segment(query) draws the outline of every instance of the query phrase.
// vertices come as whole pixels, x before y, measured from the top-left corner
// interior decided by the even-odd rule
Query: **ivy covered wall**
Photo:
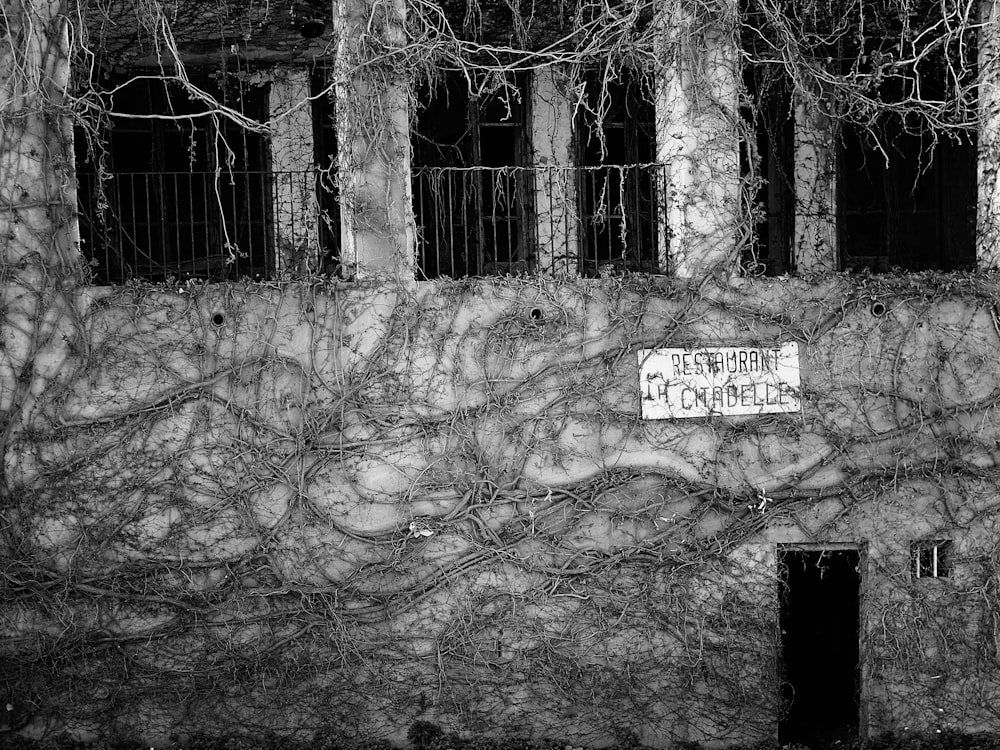
[[[7,1],[0,159],[0,453],[0,690],[31,733],[163,740],[195,731],[402,738],[417,719],[469,732],[558,737],[579,744],[606,745],[627,732],[660,747],[682,739],[729,743],[773,736],[781,714],[780,543],[851,545],[861,551],[862,712],[869,730],[997,727],[997,611],[998,289],[991,275],[926,275],[718,281],[737,269],[699,267],[690,281],[641,276],[573,281],[532,278],[412,283],[403,107],[407,55],[367,81],[360,72],[405,37],[396,5],[371,37],[351,37],[342,23],[339,88],[355,87],[354,107],[378,104],[340,164],[359,184],[346,219],[358,258],[370,241],[376,268],[365,281],[88,288],[74,236],[75,186],[67,118],[87,103],[67,98],[73,20],[60,0]],[[799,344],[802,410],[794,414],[651,422],[641,420],[637,351],[643,347]],[[951,540],[950,577],[927,581],[912,576],[911,542]],[[926,116],[938,120],[972,91],[964,64],[960,93]],[[719,168],[735,176],[737,140],[728,132]],[[705,260],[735,258],[734,248],[705,242]],[[703,236],[732,238],[731,211]],[[691,183],[732,203],[727,184]],[[399,269],[406,280],[378,278],[377,268]],[[428,60],[426,43],[406,52]]]
[[[401,740],[416,719],[464,731],[558,737],[580,744],[606,745],[628,731],[659,747],[677,740],[745,741],[773,736],[781,712],[776,543],[849,543],[863,550],[861,649],[864,713],[872,731],[924,727],[996,727],[997,609],[998,289],[988,276],[909,276],[692,283],[639,277],[569,282],[511,278],[463,282],[104,288],[79,295],[74,323],[63,328],[64,359],[35,373],[30,404],[15,405],[4,461],[9,492],[2,514],[4,690],[35,716],[28,730],[159,739],[200,729],[224,733],[269,729],[305,737],[329,731]],[[785,344],[800,346],[802,410],[794,414],[655,421],[640,420],[637,349],[670,346]],[[954,541],[951,576],[926,582],[911,578],[910,542],[946,538]]]

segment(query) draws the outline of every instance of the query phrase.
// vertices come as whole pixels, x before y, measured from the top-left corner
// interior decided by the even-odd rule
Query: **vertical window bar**
[[[169,202],[164,201],[166,205],[172,206],[175,212],[174,216],[169,217],[170,225],[173,229],[176,257],[180,260],[183,244],[183,234],[184,230],[181,224],[177,213],[179,213],[179,198],[181,194],[181,187],[179,184],[180,174],[172,174],[173,191]]]
[[[144,222],[144,238],[147,254],[152,256],[153,252],[152,239],[151,204],[150,200],[151,196],[150,183],[153,178],[149,175],[138,175],[143,192],[146,204]],[[132,276],[141,276],[137,271],[140,249],[138,245],[140,241],[139,232],[135,231],[139,226],[139,221],[143,221],[143,217],[137,214],[135,203],[135,184],[137,175],[131,175],[132,208],[131,227],[135,234],[132,244]]]
[[[189,183],[187,191],[187,213],[188,219],[186,232],[190,246],[190,251],[192,258],[198,241],[196,235],[196,215],[194,212],[194,201],[195,191],[201,181],[201,191],[204,192],[206,188],[205,184],[205,179],[203,175],[192,173],[188,179]],[[180,217],[178,216],[176,220],[180,226]],[[205,197],[207,201],[208,197],[206,192]]]
[[[217,218],[221,211],[222,200],[220,192],[221,188],[219,175],[212,173],[204,173],[201,177],[205,193],[205,202],[204,213],[201,219],[201,228],[203,252],[209,252],[213,245],[222,243],[222,236],[213,237],[213,228],[218,234],[219,228]]]
[[[455,200],[455,180],[462,176],[446,171],[441,171],[438,176],[444,180],[447,200],[439,209],[442,215],[448,234],[447,250],[450,264],[449,273],[452,277],[456,276],[457,260],[456,227],[454,212]],[[440,242],[435,249],[436,276],[441,276]],[[465,210],[467,200],[462,200],[462,222],[460,229],[465,232],[466,221]],[[465,185],[459,185],[461,195],[465,198]],[[462,240],[464,246],[467,238],[464,234]],[[467,251],[463,246],[460,250]]]
[[[223,258],[221,267],[217,270],[223,279],[237,278],[244,261],[238,253],[245,253],[248,249],[240,246],[238,203],[240,199],[248,200],[249,196],[247,192],[244,180],[235,178],[235,175],[227,170],[229,204],[229,211],[223,213],[222,221],[226,222],[229,239],[233,246],[233,253],[234,259],[231,265],[227,263],[228,258]]]

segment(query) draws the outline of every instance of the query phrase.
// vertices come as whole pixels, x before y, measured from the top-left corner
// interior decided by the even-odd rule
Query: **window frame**
[[[880,133],[880,146],[864,142],[872,137],[853,128],[842,130],[837,156],[837,199],[836,218],[841,267],[846,270],[885,273],[898,269],[915,272],[925,270],[948,271],[974,269],[976,264],[977,149],[975,132],[969,131],[963,135],[964,143],[955,143],[949,135],[940,135],[928,145],[917,143],[917,137],[934,138],[929,135],[919,136],[902,132],[900,123],[886,123]],[[879,225],[877,245],[873,253],[852,253],[852,220],[861,227],[866,219]],[[912,230],[921,216],[934,228],[932,232],[915,232],[920,238],[920,246],[907,247],[903,238],[908,228]],[[869,209],[850,207],[849,202],[865,189],[857,187],[865,181],[874,200]],[[917,206],[917,194],[923,191],[929,205]],[[965,233],[956,231],[955,221],[965,222]],[[871,177],[850,178],[865,169]],[[851,169],[852,158],[863,166],[859,169]],[[854,233],[871,236],[873,232],[855,229]],[[918,249],[935,248],[934,253],[921,253]],[[968,194],[968,203],[962,206],[962,193]],[[918,164],[917,173],[913,175],[913,164]]]
[[[241,277],[270,278],[275,270],[270,144],[266,136],[239,127],[192,100],[176,81],[138,68],[96,92],[113,114],[97,124],[99,168],[92,164],[95,156],[77,145],[77,166],[81,216],[88,228],[81,227],[81,241],[91,244],[82,248],[98,283],[120,284],[130,280],[167,281],[174,279],[226,280]],[[268,85],[246,86],[230,76],[219,86],[216,70],[198,68],[187,71],[192,83],[232,107],[259,119],[267,119]],[[133,154],[115,133],[149,142],[149,154]]]
[[[954,545],[951,539],[934,539],[913,541],[910,546],[910,570],[912,579],[916,581],[931,579],[950,578],[953,566],[952,558]],[[931,556],[928,561],[923,560],[926,555]],[[924,572],[927,567],[931,568],[929,572]]]
[[[625,271],[663,273],[658,255],[660,243],[659,234],[667,231],[663,215],[662,198],[665,194],[665,171],[656,165],[656,119],[654,102],[647,96],[642,81],[632,72],[625,69],[619,77],[600,81],[597,72],[591,71],[583,77],[583,91],[587,106],[578,106],[573,128],[573,150],[576,169],[578,272],[585,277]],[[608,130],[621,133],[621,148],[624,158],[609,162],[606,137]],[[593,99],[602,95],[613,95],[612,105],[604,113]],[[605,249],[598,246],[601,223],[610,225]],[[610,211],[597,210],[617,197],[620,202]],[[621,119],[607,120],[610,111],[622,113]],[[598,150],[595,158],[590,148],[596,141]],[[614,247],[620,247],[622,252],[617,258],[613,253]],[[596,133],[604,130],[604,140]],[[613,226],[623,226],[616,234]],[[604,117],[600,123],[595,122],[598,116]]]
[[[427,279],[445,276],[468,277],[513,274],[532,271],[537,261],[533,180],[530,165],[530,113],[531,83],[529,75],[520,73],[495,91],[486,91],[478,96],[470,95],[468,80],[456,73],[448,73],[443,80],[417,93],[424,107],[415,117],[411,161],[414,218],[417,225],[416,260],[418,275]],[[438,123],[420,121],[442,107],[439,118],[453,125],[460,114],[464,129],[451,131],[452,142],[435,140]],[[491,153],[486,145],[507,141],[511,147]],[[488,111],[499,103],[499,116]],[[495,130],[500,137],[490,138],[490,130]],[[485,81],[473,81],[473,89]],[[511,131],[509,139],[501,134]]]

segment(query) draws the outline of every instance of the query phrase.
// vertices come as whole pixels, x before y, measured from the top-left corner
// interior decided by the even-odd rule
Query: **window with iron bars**
[[[948,540],[926,540],[915,542],[911,546],[911,552],[912,574],[914,579],[937,578],[949,577],[951,570],[952,542]]]
[[[414,128],[412,159],[413,200],[417,232],[417,255],[419,272],[423,278],[454,277],[528,272],[534,265],[533,245],[531,171],[527,167],[527,80],[524,75],[488,88],[485,81],[473,81],[473,94],[465,76],[447,75],[418,94],[420,105]]]
[[[653,103],[636,78],[626,72],[617,80],[603,80],[595,75],[586,77],[584,106],[579,108],[576,129],[580,248],[579,269],[582,276],[594,276],[611,272],[631,271],[660,273],[659,248],[664,239],[659,236],[665,229],[661,203],[665,181],[664,167],[655,163],[655,120]]]
[[[262,134],[250,132],[213,111],[210,104],[193,99],[181,85],[153,75],[138,75],[118,86],[108,84],[103,99],[111,115],[96,129],[96,144],[77,133],[79,225],[82,250],[97,283],[119,283],[135,278],[157,281],[193,278],[214,280],[269,277],[274,273],[272,191],[274,179],[312,179],[312,175],[273,175],[269,173],[267,142]],[[247,86],[238,79],[192,74],[192,83],[217,101],[254,119],[266,119],[267,86]]]

